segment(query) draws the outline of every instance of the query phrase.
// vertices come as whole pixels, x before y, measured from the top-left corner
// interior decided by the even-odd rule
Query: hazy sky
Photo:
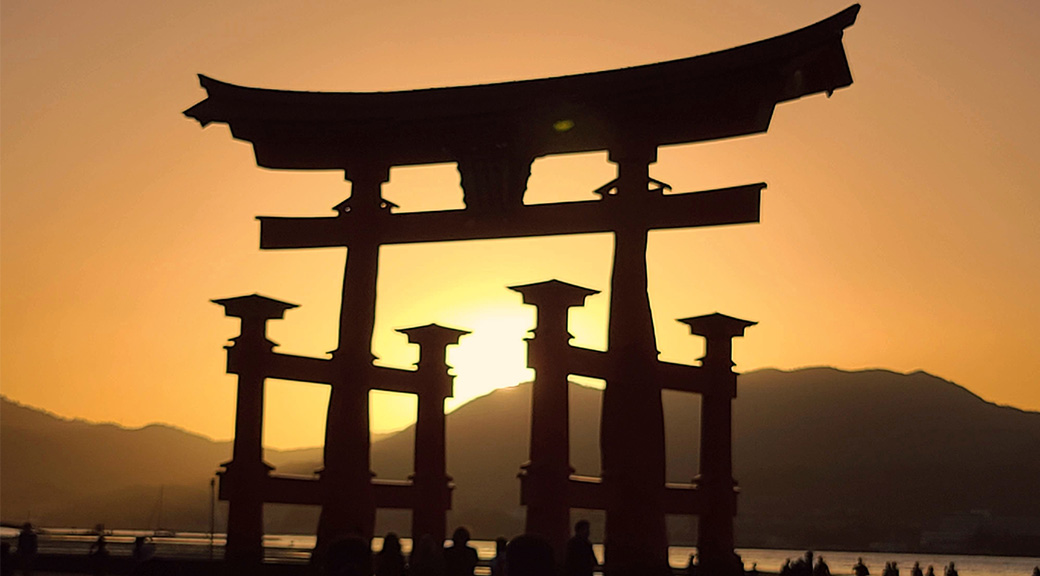
[[[257,215],[325,215],[350,192],[341,172],[292,173],[257,169],[250,145],[232,139],[224,124],[203,129],[180,113],[205,97],[195,73],[243,85],[302,90],[381,91],[493,82],[603,70],[685,57],[752,42],[800,28],[846,8],[846,2],[687,1],[447,0],[428,2],[6,0],[0,5],[2,222],[1,391],[10,398],[66,415],[136,426],[159,420],[222,439],[233,433],[235,378],[224,373],[224,344],[239,328],[208,300],[257,292],[302,305],[270,328],[284,351],[315,355],[334,349],[344,250],[259,251]],[[1040,168],[1040,4],[1036,0],[868,2],[844,39],[855,82],[849,89],[779,105],[767,135],[663,149],[651,173],[681,192],[765,181],[761,224],[652,233],[648,252],[651,300],[663,359],[693,363],[701,344],[673,319],[717,311],[760,322],[735,347],[739,370],[820,365],[932,372],[995,402],[1040,411]],[[606,292],[612,253],[609,235],[491,242],[383,247],[374,351],[386,365],[407,366],[417,353],[394,329],[436,322],[473,331],[453,353],[459,401],[525,379],[523,336],[534,314],[505,286],[556,278]],[[267,445],[288,448],[321,443],[326,389],[317,385],[277,382],[268,386]],[[536,161],[527,202],[581,199],[614,176],[605,153]],[[394,169],[384,195],[408,210],[462,206],[455,166]],[[604,292],[571,317],[579,345],[604,347],[607,297]],[[400,426],[411,416],[408,399],[373,397],[373,424],[381,430]]]

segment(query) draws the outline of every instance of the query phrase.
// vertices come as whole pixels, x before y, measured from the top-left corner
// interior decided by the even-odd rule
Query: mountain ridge
[[[904,374],[884,369],[852,371],[817,367],[788,371],[766,368],[741,375],[734,407],[734,464],[742,490],[737,534],[741,545],[865,547],[872,542],[891,542],[909,550],[922,545],[924,533],[933,533],[946,519],[975,510],[989,511],[983,530],[1000,534],[1007,546],[1040,545],[1040,505],[1034,478],[1040,477],[1040,413],[996,405],[951,382],[919,370]],[[40,421],[77,427],[80,438],[67,439],[56,432],[31,432],[10,424],[13,403],[4,398],[0,454],[4,521],[17,521],[31,505],[34,517],[61,519],[60,524],[90,526],[99,521],[122,527],[153,527],[146,511],[155,507],[156,485],[167,485],[171,525],[208,527],[208,481],[219,463],[230,459],[230,444],[161,425],[134,429],[41,417]],[[448,469],[457,483],[450,523],[466,523],[485,538],[518,532],[523,526],[516,472],[527,457],[531,384],[497,390],[465,404],[448,415]],[[695,475],[699,437],[699,396],[674,392],[664,392],[669,481],[687,482]],[[571,384],[571,461],[577,473],[599,475],[598,424],[601,391]],[[411,472],[413,427],[372,443],[372,468],[380,478],[406,478]],[[286,451],[268,450],[265,457],[281,472],[310,474],[320,466],[320,447]],[[267,514],[269,531],[313,531],[314,509],[273,506]],[[132,440],[146,443],[163,436],[192,448],[162,448],[161,464],[145,462],[157,454],[132,447]],[[407,522],[395,511],[380,511],[380,529],[407,530]],[[672,519],[673,541],[689,541],[693,536],[689,520]],[[975,550],[997,550],[984,534],[970,534]],[[594,537],[603,516],[598,511],[575,511],[594,520]],[[17,446],[40,445],[40,453],[23,456]],[[1027,527],[1011,534],[1007,517]],[[107,442],[107,450],[89,452],[90,443]],[[62,484],[75,468],[77,487]],[[119,467],[118,460],[136,462],[135,468]],[[65,451],[59,459],[45,453]],[[103,454],[118,451],[120,460]]]

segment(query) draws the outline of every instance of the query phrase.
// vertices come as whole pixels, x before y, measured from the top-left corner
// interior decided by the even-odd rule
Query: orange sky
[[[276,172],[257,168],[249,145],[232,140],[226,126],[201,127],[179,113],[204,97],[196,72],[239,84],[300,90],[393,90],[492,82],[610,69],[696,55],[785,33],[844,9],[845,1],[771,3],[747,0],[705,3],[612,1],[272,2],[4,0],[1,6],[0,317],[0,391],[10,398],[66,415],[136,426],[163,421],[218,438],[231,437],[235,378],[224,374],[224,344],[239,328],[208,300],[258,292],[302,305],[271,328],[285,351],[317,355],[334,348],[343,250],[259,251],[256,215],[324,215],[350,191],[339,172]],[[663,359],[689,363],[699,356],[698,344],[674,318],[719,311],[759,322],[736,347],[738,369],[819,365],[925,370],[964,385],[987,400],[1040,411],[1040,169],[1040,36],[1040,4],[1034,1],[868,2],[845,38],[855,84],[829,98],[813,97],[779,106],[768,134],[736,140],[662,149],[651,174],[683,191],[766,181],[760,225],[652,233],[648,253],[651,297]],[[534,316],[506,286],[554,278],[606,291],[612,255],[609,235],[384,247],[374,351],[385,365],[406,366],[416,352],[394,328],[437,322],[474,331],[453,353],[459,401],[525,378],[522,337]],[[317,385],[277,382],[269,386],[267,445],[282,448],[320,444],[327,390]],[[591,198],[590,191],[614,176],[604,154],[542,159],[534,165],[527,202]],[[408,210],[462,206],[454,166],[394,169],[384,195]],[[604,346],[607,294],[571,316],[579,345]],[[381,395],[373,399],[373,425],[386,430],[408,422],[410,402]]]

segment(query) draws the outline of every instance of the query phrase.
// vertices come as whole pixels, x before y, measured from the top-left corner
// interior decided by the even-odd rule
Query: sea
[[[874,576],[880,576],[887,562],[896,562],[901,573],[908,576],[914,563],[919,562],[923,570],[932,565],[936,574],[942,576],[947,565],[954,563],[960,576],[1032,576],[1034,568],[1040,565],[1040,556],[1014,557],[971,555],[888,553],[815,550],[815,556],[824,558],[834,576],[852,575],[852,566],[861,558]],[[111,554],[130,556],[135,537],[146,536],[155,547],[155,556],[173,559],[193,559],[218,558],[222,556],[225,539],[223,534],[188,532],[158,534],[151,531],[129,530],[106,531],[106,541]],[[39,547],[41,553],[86,554],[98,535],[88,530],[39,528]],[[276,563],[305,563],[315,543],[314,535],[288,535],[266,535],[264,539],[266,561]],[[747,548],[738,550],[747,571],[756,566],[758,571],[776,574],[786,560],[796,560],[804,555],[805,550],[789,550]],[[687,567],[690,556],[696,553],[695,547],[674,546],[669,549],[669,561],[674,568]],[[495,542],[474,540],[470,542],[482,560],[490,560],[495,554]],[[0,538],[14,545],[18,530],[0,527]],[[402,548],[406,555],[411,549],[411,540],[402,538]],[[593,545],[598,557],[602,560],[604,551],[602,545]],[[382,548],[382,539],[374,538],[373,549],[377,551]],[[487,568],[478,568],[478,574],[487,574]]]

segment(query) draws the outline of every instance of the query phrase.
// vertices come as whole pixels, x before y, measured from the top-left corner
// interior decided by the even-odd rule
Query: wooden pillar
[[[656,146],[642,144],[635,138],[610,150],[610,160],[618,165],[617,195],[604,198],[604,202],[619,203],[618,220],[614,223],[615,245],[610,301],[609,341],[610,367],[607,386],[604,392],[601,423],[601,454],[603,483],[606,495],[606,569],[608,576],[652,576],[670,573],[667,560],[668,548],[664,503],[665,467],[664,424],[660,385],[650,377],[657,355],[653,323],[647,288],[646,247],[648,227],[648,195],[660,193],[649,191],[649,165],[656,160]]]
[[[374,532],[375,508],[370,461],[369,394],[372,385],[368,380],[374,358],[371,352],[375,313],[381,223],[387,214],[380,193],[381,184],[388,179],[388,167],[378,163],[360,163],[349,168],[347,176],[352,182],[351,198],[336,208],[342,212],[350,212],[366,224],[350,234],[343,284],[338,349],[332,354],[339,376],[330,393],[324,452],[324,466],[320,478],[323,495],[323,505],[319,521],[316,550],[318,554],[335,539],[350,535],[370,540]]]
[[[284,311],[297,306],[254,294],[250,296],[213,300],[223,306],[227,316],[241,318],[241,332],[227,348],[228,372],[238,374],[235,432],[232,461],[222,464],[224,470],[220,472],[221,492],[227,495],[229,506],[225,559],[232,571],[238,571],[258,568],[263,561],[263,499],[262,488],[272,468],[263,461],[262,442],[265,364],[275,344],[266,337],[266,320],[283,318]]]
[[[520,476],[522,484],[522,503],[526,505],[526,532],[546,538],[553,547],[557,559],[563,561],[570,532],[569,476],[574,472],[569,463],[569,403],[567,358],[571,335],[567,330],[568,308],[583,305],[586,297],[599,292],[558,281],[552,281],[509,287],[523,295],[523,302],[538,308],[534,336],[528,339],[528,364],[535,372],[532,391],[531,430],[529,460],[522,468]]]
[[[716,313],[709,315],[679,320],[690,326],[691,334],[703,336],[706,340],[706,352],[701,361],[709,383],[702,397],[700,463],[700,472],[695,482],[702,496],[703,507],[698,519],[698,548],[699,566],[702,573],[714,576],[740,576],[743,567],[735,551],[733,520],[736,513],[737,484],[733,476],[732,453],[732,402],[736,395],[736,374],[732,369],[732,338],[742,336],[745,329],[755,323]]]
[[[428,534],[437,542],[443,542],[446,538],[447,511],[451,508],[451,478],[446,472],[446,438],[444,400],[453,395],[453,382],[446,359],[446,350],[449,345],[458,344],[460,338],[470,332],[433,325],[397,330],[407,335],[409,342],[420,345],[418,368],[421,389],[418,394],[417,422],[415,430],[413,487],[412,526],[411,534],[413,542],[417,542],[424,534]]]

